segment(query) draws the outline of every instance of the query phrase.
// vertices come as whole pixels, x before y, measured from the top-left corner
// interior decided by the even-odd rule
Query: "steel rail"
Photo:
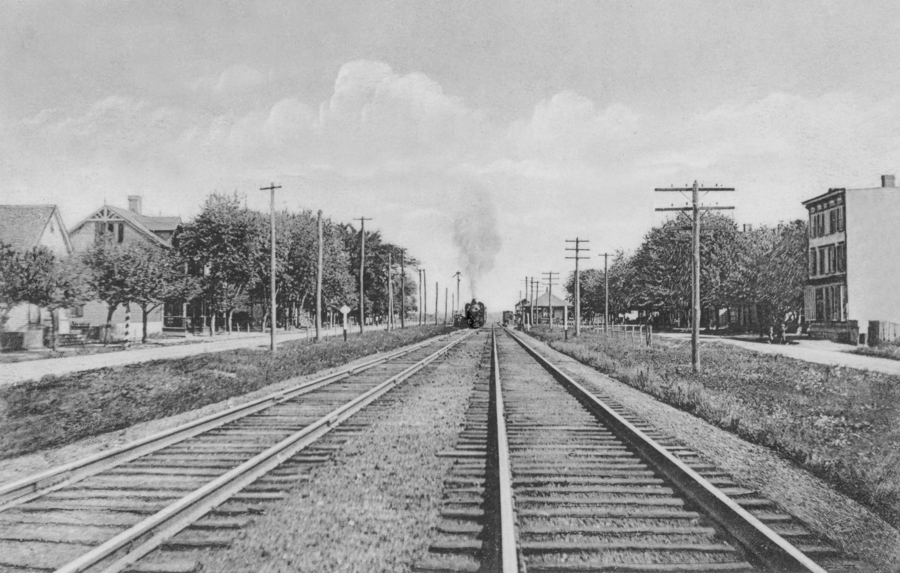
[[[34,475],[0,486],[0,512],[22,504],[102,472],[216,428],[343,379],[414,351],[424,346],[453,335],[449,334],[425,340],[351,367],[345,367],[326,375],[199,419],[167,430],[162,431],[107,451],[98,453],[69,463],[52,468]]]
[[[56,573],[78,573],[86,571],[111,559],[115,559],[109,566],[103,569],[104,573],[113,573],[122,571],[257,479],[279,465],[390,390],[466,339],[476,331],[471,331],[457,338],[442,348],[322,417],[315,422],[295,433],[212,481],[56,570]],[[118,555],[124,549],[124,555]]]
[[[828,573],[799,550],[747,511],[716,487],[615,411],[580,384],[563,372],[515,333],[505,328],[507,333],[515,340],[549,372],[616,433],[625,440],[659,471],[668,478],[682,494],[701,508],[719,525],[738,541],[748,553],[764,566],[766,571],[822,573]]]
[[[500,514],[500,557],[502,569],[502,573],[518,573],[519,569],[517,555],[517,547],[515,531],[514,501],[513,496],[509,448],[501,384],[498,351],[497,347],[495,329],[491,328],[492,346],[492,373],[495,390],[495,410],[497,430],[497,444]]]

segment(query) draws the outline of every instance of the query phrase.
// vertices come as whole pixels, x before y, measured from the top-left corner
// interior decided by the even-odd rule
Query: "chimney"
[[[139,195],[128,195],[129,211],[140,215],[142,214],[142,197]]]
[[[881,177],[882,187],[888,187],[892,188],[895,187],[895,175],[882,175]]]

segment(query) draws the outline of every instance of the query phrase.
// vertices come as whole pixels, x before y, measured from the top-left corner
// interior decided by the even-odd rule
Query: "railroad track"
[[[600,571],[621,573],[797,571],[857,571],[858,566],[805,528],[803,524],[757,493],[738,486],[730,477],[645,421],[637,419],[609,398],[597,395],[563,373],[513,333],[501,332],[491,341],[490,376],[474,393],[465,429],[454,451],[443,454],[458,458],[447,480],[437,539],[414,569],[421,573],[476,571],[551,573]]]
[[[249,521],[248,516],[260,511],[258,504],[283,499],[285,490],[306,477],[310,465],[324,462],[339,444],[317,442],[345,421],[466,339],[472,332],[431,339],[293,387],[118,448],[0,487],[0,572],[47,571],[74,573],[82,571],[184,573],[196,570],[196,561],[179,558],[179,550],[227,545],[229,538]]]

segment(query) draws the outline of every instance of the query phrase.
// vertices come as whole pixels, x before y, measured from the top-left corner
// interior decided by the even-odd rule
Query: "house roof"
[[[146,227],[150,230],[155,232],[159,231],[164,232],[174,232],[182,223],[181,217],[166,217],[162,216],[158,217],[154,217],[136,214],[129,211],[137,221],[141,222]]]
[[[62,234],[69,252],[71,252],[71,245],[60,215],[55,205],[0,205],[0,242],[11,245],[14,249],[21,250],[31,249],[39,245],[42,236],[53,218],[57,218],[57,224]]]
[[[152,217],[138,214],[126,209],[104,204],[102,208],[95,211],[72,228],[69,232],[74,233],[86,223],[93,219],[104,209],[116,216],[127,222],[134,228],[148,237],[156,243],[166,246],[171,246],[170,242],[163,239],[155,233],[158,232],[174,232],[181,223],[181,217]]]
[[[846,192],[846,188],[831,188],[825,193],[802,202],[803,205],[806,206],[813,203],[839,195]]]
[[[548,291],[546,291],[535,299],[535,307],[548,307],[548,296],[550,300],[550,305],[554,308],[571,307],[571,304],[562,300],[554,295],[550,295]]]

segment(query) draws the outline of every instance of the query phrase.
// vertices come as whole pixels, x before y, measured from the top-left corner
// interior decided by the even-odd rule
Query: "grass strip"
[[[877,357],[895,360],[900,360],[900,342],[892,342],[890,343],[880,343],[873,347],[862,347],[852,350],[851,353],[860,355]]]
[[[586,365],[735,434],[748,441],[771,448],[874,511],[894,527],[900,526],[900,377],[875,372],[815,364],[776,355],[764,354],[724,344],[702,342],[701,350],[702,373],[693,374],[690,364],[690,342],[656,338],[652,347],[637,347],[617,338],[606,339],[601,333],[584,332],[581,338],[565,340],[563,331],[535,328],[530,335]]]
[[[282,343],[274,357],[269,352],[256,349],[240,349],[89,371],[59,377],[45,376],[42,380],[0,388],[0,460],[40,450],[68,444],[83,438],[121,429],[138,423],[174,415],[256,390],[272,383],[342,365],[364,356],[391,350],[451,331],[446,326],[424,326],[392,331],[375,331],[350,337],[346,343],[340,337],[330,337],[318,342],[302,340]]]

